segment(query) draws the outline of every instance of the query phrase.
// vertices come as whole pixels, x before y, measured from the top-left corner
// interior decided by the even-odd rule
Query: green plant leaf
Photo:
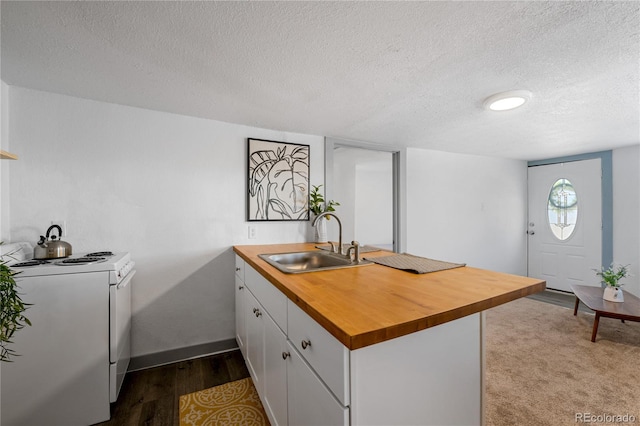
[[[10,340],[15,332],[25,327],[25,325],[32,326],[31,321],[23,315],[24,311],[31,305],[23,302],[18,291],[18,286],[14,278],[18,273],[12,270],[7,264],[3,257],[0,257],[0,361],[7,362],[11,362],[11,356],[19,356],[8,346],[14,343]]]
[[[335,210],[334,206],[339,206],[340,204],[333,200],[326,202],[323,195],[320,191],[321,185],[312,185],[312,189],[309,195],[309,210],[315,214],[315,215],[319,215],[325,212],[334,212]],[[331,219],[328,216],[327,219]]]

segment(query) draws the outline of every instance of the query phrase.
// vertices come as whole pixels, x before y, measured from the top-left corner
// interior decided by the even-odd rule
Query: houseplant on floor
[[[19,355],[10,347],[12,342],[11,339],[15,332],[25,327],[25,325],[31,325],[29,319],[24,316],[24,311],[28,308],[29,304],[23,302],[18,291],[18,286],[14,278],[17,273],[8,266],[4,256],[0,256],[0,357],[0,361],[5,362],[11,362],[11,357]]]
[[[616,266],[612,263],[610,267],[605,269],[603,266],[600,270],[595,269],[597,275],[602,277],[602,282],[605,286],[603,297],[604,300],[615,302],[623,302],[624,300],[623,293],[621,287],[623,284],[619,282],[623,278],[627,277],[629,274],[629,265],[622,265]]]
[[[338,206],[341,204],[333,200],[326,202],[323,195],[320,191],[321,185],[312,185],[312,190],[309,195],[309,210],[317,216],[325,212],[334,212],[335,210],[334,206]],[[327,242],[327,231],[325,218],[321,218],[315,230],[315,242]],[[331,219],[327,215],[326,220]]]

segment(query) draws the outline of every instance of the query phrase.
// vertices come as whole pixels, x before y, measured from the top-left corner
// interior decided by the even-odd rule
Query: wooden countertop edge
[[[296,293],[280,282],[280,276],[291,278],[292,274],[285,274],[261,259],[255,259],[239,250],[234,245],[233,250],[237,254],[279,290],[350,350],[354,350],[436,326],[507,303],[516,299],[543,291],[546,287],[546,281],[541,281],[534,285],[509,292],[474,303],[448,311],[437,313],[417,320],[391,326],[381,329],[355,335],[351,335],[343,330],[315,309],[308,303],[300,298]]]
[[[513,291],[508,293],[452,310],[440,313],[434,314],[426,318],[401,324],[381,330],[357,335],[348,339],[349,344],[344,344],[352,350],[368,346],[377,343],[395,338],[436,326],[470,315],[481,312],[517,299],[523,297],[543,291],[546,287],[546,282],[543,282],[527,288]]]

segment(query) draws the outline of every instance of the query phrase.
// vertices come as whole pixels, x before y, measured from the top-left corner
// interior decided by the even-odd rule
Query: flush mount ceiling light
[[[532,93],[526,90],[516,90],[512,91],[509,91],[496,94],[489,97],[484,101],[484,108],[494,111],[504,111],[513,109],[521,106],[529,100],[531,99]]]

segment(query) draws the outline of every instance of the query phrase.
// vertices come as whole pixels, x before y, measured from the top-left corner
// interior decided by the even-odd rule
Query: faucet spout
[[[339,230],[339,238],[337,250],[335,252],[342,255],[343,254],[342,237],[342,227],[341,222],[337,215],[336,215],[331,212],[324,212],[318,215],[317,215],[315,219],[313,221],[311,226],[316,227],[320,219],[321,218],[327,216],[333,216],[336,220],[338,222]]]

